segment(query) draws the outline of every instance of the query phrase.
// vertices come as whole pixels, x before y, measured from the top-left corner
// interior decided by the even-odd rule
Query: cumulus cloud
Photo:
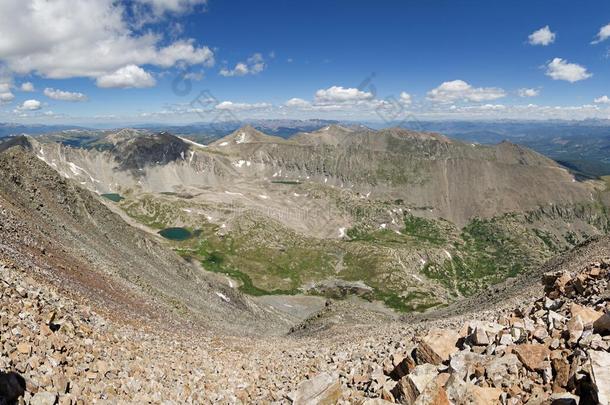
[[[50,88],[44,88],[44,95],[52,99],[56,100],[76,102],[86,101],[88,99],[87,96],[82,93],[78,92],[74,92],[64,91],[56,89]]]
[[[24,111],[34,111],[39,110],[43,107],[40,101],[34,99],[30,99],[23,102],[21,106],[18,107],[19,110]]]
[[[606,26],[601,27],[594,41],[592,41],[592,44],[596,44],[604,41],[610,38],[610,24],[604,25]]]
[[[442,83],[441,85],[431,90],[427,94],[428,100],[439,103],[451,103],[459,100],[474,102],[478,102],[494,100],[505,97],[506,93],[503,89],[494,87],[482,88],[475,88],[463,80],[455,80]]]
[[[15,97],[13,93],[11,92],[3,92],[1,93],[0,94],[0,104],[4,103],[8,103],[12,101]]]
[[[610,98],[606,95],[599,97],[594,99],[594,103],[597,104],[610,104]]]
[[[48,78],[90,77],[96,79],[112,73],[125,66],[132,65],[151,65],[167,68],[179,64],[213,66],[214,54],[207,46],[199,46],[191,39],[168,41],[164,34],[148,30],[141,34],[133,27],[122,3],[112,0],[56,0],[52,1],[34,0],[3,0],[0,4],[0,60],[10,71],[20,74],[35,73]],[[180,0],[168,1],[148,1],[152,8],[180,11],[195,2]]]
[[[290,98],[285,104],[285,106],[289,107],[300,108],[306,108],[311,107],[311,103],[303,99],[299,98]]]
[[[239,62],[231,69],[225,67],[220,70],[219,74],[226,77],[239,76],[244,76],[250,74],[254,75],[260,73],[266,68],[266,64],[263,57],[261,53],[256,53],[251,56],[244,62]]]
[[[249,110],[253,110],[269,108],[273,105],[264,102],[251,104],[247,103],[237,103],[229,101],[224,101],[214,106],[217,110],[240,111]]]
[[[548,25],[534,32],[528,36],[529,43],[532,45],[538,45],[545,46],[549,45],[555,41],[556,34],[551,31]]]
[[[411,95],[403,91],[402,93],[401,91],[399,98],[400,102],[404,105],[409,105],[412,103],[412,99]]]
[[[316,104],[334,104],[355,103],[370,100],[374,98],[373,94],[369,92],[365,92],[356,88],[346,88],[339,86],[333,86],[329,88],[318,90],[315,94],[315,100]]]
[[[554,80],[563,80],[572,83],[587,79],[593,76],[585,67],[575,63],[571,63],[561,58],[554,58],[547,66],[546,75],[550,77]]]
[[[540,90],[539,89],[531,88],[522,88],[518,90],[518,93],[520,97],[535,97],[539,95],[540,94]]]
[[[34,85],[30,82],[24,82],[23,84],[22,82],[20,89],[25,92],[34,92],[35,90]]]
[[[6,82],[0,82],[0,104],[7,103],[11,102],[14,98],[15,97],[11,90],[12,87],[10,83]]]
[[[105,88],[140,88],[153,87],[156,83],[156,81],[151,74],[138,66],[134,65],[127,65],[110,74],[105,75],[98,77],[96,82],[98,87]]]

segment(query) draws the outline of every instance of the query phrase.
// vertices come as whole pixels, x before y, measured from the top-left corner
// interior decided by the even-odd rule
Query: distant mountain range
[[[385,125],[372,122],[345,122],[318,119],[304,120],[280,119],[282,120],[251,120],[246,123],[258,130],[271,135],[287,138],[301,132],[312,132],[329,125],[340,125],[346,128],[356,129],[365,127],[378,129],[389,126],[400,126],[411,130],[442,133],[463,141],[490,145],[497,144],[505,140],[525,146],[545,155],[567,167],[581,178],[593,178],[610,174],[610,120],[560,121],[427,121],[392,122]],[[64,143],[77,146],[86,141],[90,141],[111,131],[89,129],[81,126],[59,125],[36,125],[4,124],[0,123],[0,138],[23,134],[34,135],[53,134],[56,141],[64,139]],[[184,125],[149,124],[132,126],[133,128],[156,132],[165,131],[188,138],[200,143],[208,144],[235,131],[245,123],[236,121],[215,123],[196,123]]]

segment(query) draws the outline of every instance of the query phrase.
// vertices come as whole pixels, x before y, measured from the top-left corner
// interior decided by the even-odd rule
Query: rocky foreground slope
[[[64,296],[54,288],[29,276],[27,271],[6,260],[0,262],[0,370],[7,374],[0,375],[0,395],[6,403],[54,404],[97,403],[272,403],[319,404],[348,403],[382,404],[396,402],[406,404],[526,404],[609,404],[610,398],[610,242],[607,238],[594,242],[594,255],[585,266],[566,267],[544,274],[545,294],[537,299],[520,297],[522,304],[514,308],[484,308],[476,315],[456,316],[442,321],[369,325],[339,325],[322,334],[253,339],[212,336],[203,333],[173,333],[154,328],[142,329],[100,316],[89,306]],[[149,326],[159,324],[151,319]]]

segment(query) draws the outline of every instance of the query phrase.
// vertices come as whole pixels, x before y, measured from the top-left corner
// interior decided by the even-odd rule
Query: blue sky
[[[0,11],[0,121],[94,123],[194,122],[233,118],[327,118],[380,121],[411,116],[434,119],[551,119],[610,118],[610,1],[482,1],[333,1],[133,0],[124,2],[72,0],[3,0]],[[191,85],[191,92],[175,92],[172,84],[186,72]]]

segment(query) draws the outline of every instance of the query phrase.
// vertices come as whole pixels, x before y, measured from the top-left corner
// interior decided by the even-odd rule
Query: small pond
[[[113,193],[104,193],[106,194],[101,194],[101,196],[114,202],[119,202],[125,198],[120,195],[121,194]]]
[[[183,241],[189,239],[194,235],[187,229],[180,227],[173,227],[171,228],[167,228],[160,231],[159,232],[160,235],[165,238],[171,240],[179,241]]]

